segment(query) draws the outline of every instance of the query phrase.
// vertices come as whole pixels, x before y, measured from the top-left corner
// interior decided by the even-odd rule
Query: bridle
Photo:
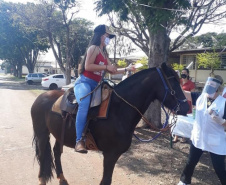
[[[181,100],[176,97],[176,93],[173,89],[170,83],[169,84],[169,79],[174,78],[176,77],[174,76],[166,77],[166,76],[162,71],[161,73],[161,68],[156,68],[159,74],[164,86],[165,92],[165,94],[163,100],[161,104],[161,107],[164,111],[166,115],[166,119],[167,117],[165,124],[163,126],[164,129],[168,124],[168,120],[169,116],[166,112],[163,103],[164,105],[164,102],[168,94],[168,93],[173,96],[176,100],[177,101],[177,105],[172,109],[174,111],[174,115],[177,115],[177,113],[179,110],[180,104],[186,102],[187,100],[186,98],[182,100]]]
[[[169,83],[169,79],[173,78],[177,78],[174,76],[166,77],[166,76],[161,70],[163,69],[159,68],[156,68],[163,83],[165,91],[164,97],[162,102],[161,103],[161,108],[163,109],[166,116],[166,119],[162,129],[160,129],[158,134],[152,138],[147,140],[141,139],[133,133],[134,137],[140,141],[145,142],[150,142],[156,139],[161,133],[166,131],[176,123],[177,119],[177,112],[179,111],[179,107],[181,103],[186,102],[187,100],[186,98],[182,100],[181,100],[176,97],[176,93],[172,88],[171,84]],[[173,115],[170,126],[168,126],[168,124],[169,116],[164,107],[164,103],[166,98],[168,94],[172,95],[176,100],[177,102],[177,104],[173,109],[174,114]],[[113,91],[116,95],[117,96],[133,108],[140,114],[142,118],[148,125],[157,130],[155,126],[148,121],[134,105],[132,105],[119,95],[113,89]]]
[[[175,78],[175,76],[171,76],[167,77],[166,76],[162,71],[161,73],[161,68],[156,68],[162,81],[165,91],[165,94],[163,100],[161,104],[161,108],[162,108],[166,115],[166,120],[164,124],[163,123],[163,128],[165,128],[168,124],[169,116],[166,111],[163,104],[165,100],[168,93],[173,96],[176,99],[177,103],[177,104],[172,110],[170,110],[174,112],[173,117],[174,120],[175,116],[177,117],[177,113],[179,110],[180,104],[186,102],[187,100],[186,98],[182,100],[181,100],[176,97],[176,93],[173,89],[170,83],[169,84],[169,79],[174,78]]]

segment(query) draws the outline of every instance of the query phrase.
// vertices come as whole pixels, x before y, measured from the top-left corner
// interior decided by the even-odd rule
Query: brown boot
[[[86,148],[84,140],[81,140],[77,142],[75,147],[75,151],[81,153],[87,153],[88,152]]]

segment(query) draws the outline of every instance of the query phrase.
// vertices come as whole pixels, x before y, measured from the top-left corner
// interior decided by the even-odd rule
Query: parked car
[[[66,85],[66,79],[64,75],[62,74],[56,74],[52,75],[42,78],[42,82],[41,83],[43,87],[48,88],[51,90],[55,90],[56,89],[61,88],[61,87]],[[74,77],[71,77],[71,80],[72,82],[76,80],[75,79]]]
[[[66,91],[69,89],[69,88],[74,87],[75,81],[71,82],[70,84],[63,86],[62,86],[61,90]]]
[[[32,85],[34,83],[41,83],[42,79],[42,78],[47,76],[47,74],[41,73],[30,73],[25,76],[25,81],[26,81],[28,85]]]

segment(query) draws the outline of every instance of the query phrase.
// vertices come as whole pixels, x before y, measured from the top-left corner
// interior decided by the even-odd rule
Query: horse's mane
[[[116,84],[115,88],[120,88],[126,85],[127,86],[131,84],[132,83],[133,85],[135,81],[140,79],[138,78],[142,76],[147,76],[150,72],[151,70],[152,72],[155,68],[154,66],[153,68],[145,69],[136,73],[122,81],[117,85]]]
[[[120,89],[124,90],[123,89],[132,85],[138,81],[139,81],[139,84],[144,78],[144,77],[148,76],[150,72],[156,69],[156,67],[151,68],[145,69],[141,71],[136,73],[122,81],[117,85],[116,84],[115,89]],[[166,65],[165,63],[161,65],[162,69],[166,76],[171,76],[174,75],[178,82],[180,82],[179,77],[174,69],[168,64]]]

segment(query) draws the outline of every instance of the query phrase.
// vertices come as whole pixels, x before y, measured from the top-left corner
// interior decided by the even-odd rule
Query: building
[[[211,69],[198,68],[196,57],[198,53],[211,52],[213,52],[213,49],[209,48],[203,48],[201,49],[196,49],[178,50],[174,51],[170,54],[169,61],[170,64],[174,63],[178,63],[187,66],[193,62],[189,69],[191,78],[192,78],[192,81],[197,82],[205,82],[211,71],[209,70]],[[214,70],[214,74],[222,76],[223,80],[224,78],[226,83],[226,47],[222,49],[215,49],[215,52],[218,52],[221,60],[221,65],[219,69]]]

